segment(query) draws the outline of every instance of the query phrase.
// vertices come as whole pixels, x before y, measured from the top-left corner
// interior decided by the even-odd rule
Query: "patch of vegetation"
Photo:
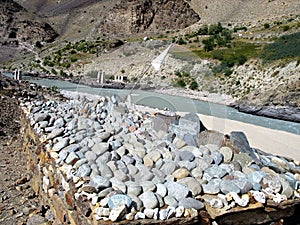
[[[265,62],[273,61],[277,60],[286,59],[298,59],[300,56],[300,32],[292,34],[281,36],[273,43],[266,45],[263,49],[259,56]]]
[[[172,38],[172,42],[180,45],[184,45],[190,43],[196,43],[200,42],[200,38],[204,38],[200,36],[206,35],[210,36],[207,38],[202,41],[204,45],[205,51],[211,51],[216,47],[223,47],[228,45],[232,39],[231,33],[232,33],[229,29],[222,27],[221,23],[217,23],[219,24],[215,24],[208,26],[209,25],[204,25],[199,28],[198,31],[186,34],[182,37],[178,37],[178,36]]]
[[[174,82],[173,85],[173,86],[177,87],[181,87],[183,88],[187,86],[192,90],[194,90],[198,89],[198,84],[194,78],[190,77],[190,73],[185,71],[177,71],[179,70],[175,71],[175,74],[177,77]]]
[[[50,55],[45,56],[43,59],[42,64],[47,67],[50,67],[55,68],[58,70],[63,70],[61,71],[68,69],[75,63],[79,60],[83,59],[92,55],[99,54],[97,53],[101,51],[105,46],[109,45],[109,41],[99,38],[98,39],[94,41],[90,41],[82,40],[72,43],[70,42],[66,43],[64,47],[54,52]],[[66,76],[66,73],[52,73],[55,71],[51,69],[51,73],[56,75],[57,74],[64,76]],[[37,42],[35,47],[41,47],[41,44]]]

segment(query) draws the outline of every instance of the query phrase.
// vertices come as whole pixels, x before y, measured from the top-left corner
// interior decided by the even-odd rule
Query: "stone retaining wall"
[[[42,204],[50,207],[53,224],[70,224],[75,225],[120,223],[125,224],[209,224],[214,221],[220,224],[252,224],[278,220],[294,213],[295,205],[300,205],[299,190],[300,169],[298,162],[256,151],[250,147],[244,134],[239,132],[233,132],[228,136],[207,130],[198,118],[191,114],[180,117],[173,115],[149,114],[130,109],[115,96],[96,100],[81,99],[64,102],[24,101],[21,105],[24,112],[21,119],[23,142],[22,148],[28,159],[27,168],[33,172],[32,183],[33,190],[40,198]]]

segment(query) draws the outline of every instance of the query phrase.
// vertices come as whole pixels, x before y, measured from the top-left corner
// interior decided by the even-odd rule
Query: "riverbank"
[[[221,133],[228,134],[233,131],[240,131],[245,133],[248,139],[250,146],[257,149],[261,150],[267,153],[294,159],[300,162],[300,153],[299,149],[300,143],[300,135],[290,133],[278,130],[271,129],[241,122],[228,119],[215,117],[201,114],[198,115],[200,119],[207,129],[217,131]],[[143,111],[154,112],[164,112],[157,109],[153,109],[145,106],[136,106],[139,110]],[[182,115],[187,114],[184,112],[180,112],[177,114]]]

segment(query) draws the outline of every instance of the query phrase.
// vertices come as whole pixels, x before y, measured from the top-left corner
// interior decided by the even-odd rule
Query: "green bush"
[[[176,72],[175,70],[175,75],[179,77],[183,77],[182,76],[181,72],[177,70]]]
[[[282,59],[297,59],[297,57],[300,57],[300,32],[296,33],[282,36],[273,42],[273,43],[266,45],[260,54],[259,57],[263,59],[265,63],[267,61],[272,61]]]
[[[265,23],[264,26],[265,30],[266,29],[270,28],[270,24],[269,23]]]
[[[198,89],[199,86],[198,83],[194,80],[190,83],[189,88],[192,90],[194,90]]]
[[[186,85],[185,81],[183,79],[179,79],[176,84],[180,87],[185,87]]]
[[[237,57],[238,65],[242,65],[247,61],[247,57],[244,55],[240,55]]]

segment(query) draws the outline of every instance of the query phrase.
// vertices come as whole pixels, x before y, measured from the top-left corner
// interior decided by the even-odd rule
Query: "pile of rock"
[[[265,153],[251,148],[245,135],[240,132],[233,132],[228,136],[206,129],[196,114],[187,114],[181,117],[173,113],[164,114],[141,112],[136,110],[117,96],[101,97],[95,100],[90,100],[83,96],[62,102],[52,101],[22,101],[21,106],[32,126],[44,145],[45,150],[54,164],[40,169],[43,173],[42,186],[45,193],[50,196],[56,193],[67,202],[69,209],[73,209],[76,203],[84,215],[92,220],[109,220],[113,221],[146,219],[165,220],[175,217],[198,217],[200,211],[206,209],[212,218],[238,207],[248,208],[252,205],[259,207],[270,204],[277,205],[288,200],[298,201],[300,197],[300,169],[299,162]],[[61,183],[55,185],[52,178],[54,170]]]

